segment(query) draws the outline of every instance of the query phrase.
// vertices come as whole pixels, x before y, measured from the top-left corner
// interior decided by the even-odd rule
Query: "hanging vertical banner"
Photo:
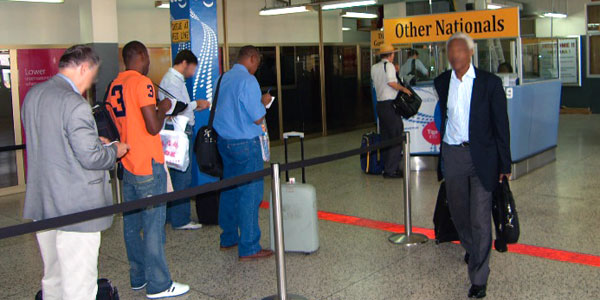
[[[35,85],[46,81],[58,73],[58,66],[60,58],[66,49],[17,49],[17,58],[19,90],[19,101],[21,108],[29,90]],[[26,144],[25,128],[22,126],[21,134],[22,136],[22,143]],[[25,169],[27,166],[26,155],[25,158]]]
[[[172,52],[173,61],[179,51],[186,49],[192,51],[198,58],[198,68],[194,76],[185,82],[192,101],[196,100],[205,99],[212,102],[213,96],[213,85],[220,74],[219,61],[219,52],[217,36],[217,0],[170,0],[171,24]],[[216,181],[213,177],[200,173],[194,155],[190,164],[193,175],[193,181],[195,185]],[[208,123],[209,109],[195,113],[195,124],[194,129],[195,135],[200,128]]]

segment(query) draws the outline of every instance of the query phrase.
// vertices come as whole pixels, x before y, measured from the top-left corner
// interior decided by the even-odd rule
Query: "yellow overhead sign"
[[[373,30],[375,31],[371,31],[371,48],[374,49],[379,49],[384,43],[384,32],[380,30]]]
[[[468,34],[474,39],[501,38],[518,37],[520,33],[519,7],[492,10],[486,10],[418,16],[395,19],[388,19],[384,20],[384,35],[386,43],[393,44],[402,44],[435,42],[445,41],[456,32],[463,32]]]
[[[190,41],[190,37],[189,20],[187,19],[182,19],[180,20],[173,20],[171,23],[171,28],[172,42],[175,43],[186,42]]]

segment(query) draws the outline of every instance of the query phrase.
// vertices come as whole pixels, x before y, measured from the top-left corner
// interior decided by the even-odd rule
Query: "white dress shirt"
[[[185,79],[183,75],[173,68],[170,68],[164,76],[161,81],[160,86],[175,97],[178,99],[172,99],[164,93],[159,89],[159,99],[168,98],[172,100],[172,104],[171,108],[168,113],[172,113],[176,103],[175,101],[179,101],[188,104],[187,108],[180,114],[189,118],[188,124],[192,126],[195,124],[195,120],[194,111],[197,107],[197,101],[191,101],[185,84]]]
[[[469,142],[469,130],[470,112],[473,84],[474,80],[476,77],[474,66],[471,64],[467,72],[463,75],[462,80],[458,79],[454,70],[452,72],[449,89],[447,108],[447,120],[445,134],[443,140],[446,143],[450,145],[457,145],[465,142]]]
[[[381,61],[373,65],[371,69],[371,75],[372,81],[376,91],[377,100],[380,101],[392,100],[396,98],[398,91],[388,85],[388,83],[397,82],[396,73],[394,64],[390,62],[386,59],[382,59]],[[387,65],[384,69],[384,63],[387,63]]]

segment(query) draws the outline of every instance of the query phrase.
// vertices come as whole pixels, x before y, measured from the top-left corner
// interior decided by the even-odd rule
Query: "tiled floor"
[[[388,243],[389,232],[321,220],[319,224],[321,249],[312,255],[290,254],[286,255],[289,291],[314,299],[465,299],[469,284],[465,266],[462,259],[464,253],[459,245],[427,243],[418,247],[408,249]],[[511,183],[519,211],[522,229],[520,243],[592,255],[596,261],[600,260],[600,115],[585,116],[561,115],[557,161]],[[192,292],[179,299],[261,299],[276,292],[275,259],[248,263],[237,262],[236,251],[222,252],[218,249],[219,228],[212,226],[193,232],[181,232],[168,229],[166,250],[173,279],[191,284]],[[600,267],[550,260],[534,256],[493,251],[487,299],[600,299]],[[317,188],[319,210],[387,222],[403,223],[402,180],[385,180],[380,177],[361,174],[357,157],[312,167],[307,170],[307,180]],[[32,299],[39,286],[42,270],[41,259],[33,234],[0,241],[0,299]],[[100,275],[111,279],[118,286],[122,299],[145,299],[143,292],[133,292],[128,287],[128,267],[122,235],[122,219],[116,216],[114,226],[103,234],[100,260]],[[434,172],[413,173],[413,222],[415,227],[432,228],[432,217],[438,186]],[[306,141],[307,158],[358,147],[362,131]],[[0,227],[20,223],[23,194],[0,198]],[[263,233],[262,246],[269,246],[268,210],[261,210],[260,222]],[[282,160],[282,148],[277,146],[273,151],[273,161]],[[298,153],[292,144],[292,157]],[[265,191],[269,186],[269,180],[265,181]]]

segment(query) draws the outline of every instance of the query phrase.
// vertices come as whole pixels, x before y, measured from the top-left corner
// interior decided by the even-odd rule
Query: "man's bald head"
[[[238,63],[245,66],[251,74],[255,74],[260,64],[261,60],[260,53],[258,49],[251,45],[242,47],[239,51],[238,56]]]

